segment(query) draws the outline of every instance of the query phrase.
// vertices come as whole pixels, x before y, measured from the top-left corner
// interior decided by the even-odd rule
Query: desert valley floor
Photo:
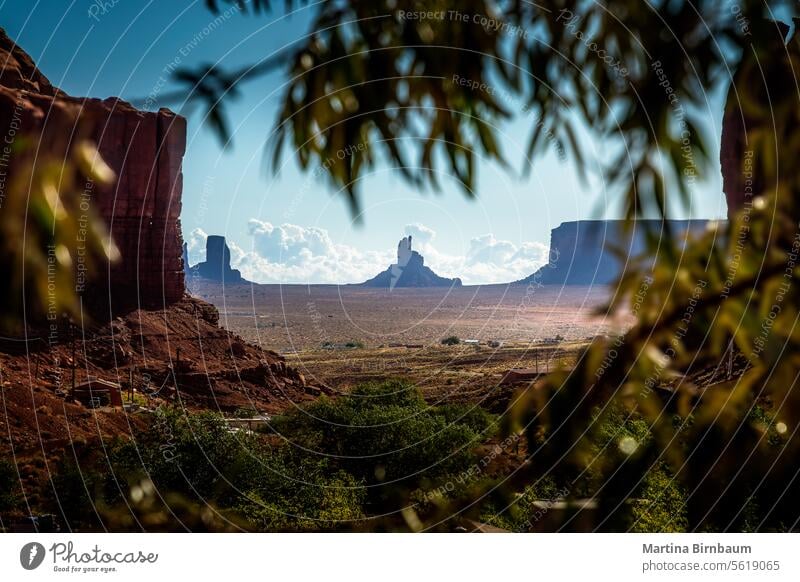
[[[412,377],[419,386],[429,390],[449,386],[448,395],[465,397],[474,389],[497,385],[500,373],[514,367],[539,367],[543,371],[559,363],[567,363],[592,336],[617,332],[633,322],[631,317],[620,315],[610,318],[597,313],[614,291],[605,286],[579,287],[508,285],[381,290],[349,286],[321,285],[223,285],[203,283],[192,288],[194,294],[213,303],[220,311],[220,324],[253,343],[284,354],[288,362],[315,381],[342,388],[357,382],[389,376]],[[463,341],[459,346],[443,346],[440,340],[454,335]],[[465,344],[465,340],[478,340],[481,345]]]

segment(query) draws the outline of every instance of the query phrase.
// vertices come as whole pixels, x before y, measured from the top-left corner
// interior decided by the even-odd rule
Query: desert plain
[[[194,294],[214,304],[220,310],[220,324],[248,341],[280,353],[308,379],[343,391],[356,383],[390,377],[403,377],[413,380],[431,400],[481,401],[500,384],[504,373],[513,368],[537,369],[544,372],[558,366],[569,366],[588,342],[597,335],[618,333],[634,322],[632,316],[621,314],[607,315],[601,310],[615,291],[608,286],[503,285],[467,286],[456,288],[371,289],[352,285],[226,285],[204,282],[191,288]],[[453,336],[461,341],[455,345],[442,345],[442,340]]]

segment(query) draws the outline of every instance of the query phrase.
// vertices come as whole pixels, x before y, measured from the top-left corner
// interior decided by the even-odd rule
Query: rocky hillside
[[[0,450],[11,444],[17,452],[40,446],[57,449],[76,439],[103,438],[128,434],[133,425],[147,417],[147,412],[135,413],[112,408],[90,409],[70,399],[73,370],[77,384],[92,376],[120,384],[126,400],[132,383],[137,392],[136,400],[145,408],[166,404],[174,404],[191,410],[208,409],[231,413],[238,409],[254,409],[260,412],[275,412],[318,395],[327,388],[314,385],[286,363],[281,355],[260,348],[219,327],[216,308],[200,300],[185,298],[164,311],[135,310],[104,325],[73,326],[61,322],[59,332],[67,340],[50,347],[43,335],[30,335],[26,341],[5,339],[0,347],[0,379],[5,410],[0,417]]]

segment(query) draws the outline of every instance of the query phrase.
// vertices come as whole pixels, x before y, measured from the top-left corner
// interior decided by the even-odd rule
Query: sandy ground
[[[608,298],[608,287],[536,287],[499,285],[453,289],[396,289],[392,291],[361,288],[352,286],[250,285],[224,287],[214,284],[205,284],[195,293],[219,307],[221,324],[248,340],[279,352],[289,353],[320,348],[325,343],[342,344],[354,341],[373,348],[399,343],[438,345],[442,338],[453,335],[466,339],[491,340],[528,344],[561,335],[568,340],[579,340],[618,330],[632,323],[632,319],[618,317],[613,319],[597,315],[596,311]]]
[[[501,285],[452,289],[402,289],[390,291],[344,286],[308,286],[248,285],[223,288],[215,284],[204,284],[196,293],[220,308],[221,324],[248,340],[284,354],[288,362],[311,380],[342,390],[361,382],[397,376],[409,379],[422,388],[430,400],[466,400],[475,402],[494,397],[504,372],[512,368],[537,368],[544,372],[558,365],[570,366],[589,339],[598,335],[617,332],[632,323],[632,318],[598,316],[598,309],[609,299],[607,287],[534,287]],[[441,339],[450,336],[481,341],[479,345],[442,346]],[[490,340],[500,342],[500,347],[487,345]]]

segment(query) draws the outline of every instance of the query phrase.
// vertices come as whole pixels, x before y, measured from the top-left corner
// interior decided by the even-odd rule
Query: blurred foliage
[[[176,78],[186,87],[175,96],[206,107],[208,119],[224,143],[230,141],[224,106],[238,95],[240,83],[288,65],[281,115],[270,137],[273,166],[280,166],[282,150],[289,149],[305,170],[323,169],[335,189],[345,193],[357,217],[359,180],[381,161],[389,161],[412,185],[438,188],[441,175],[451,175],[469,197],[474,195],[477,159],[508,163],[498,128],[503,120],[529,123],[530,137],[522,168],[530,170],[534,156],[552,146],[563,158],[568,153],[584,175],[597,165],[609,190],[623,195],[629,217],[641,213],[644,207],[664,209],[667,189],[687,202],[691,184],[717,169],[709,155],[713,148],[700,120],[717,114],[709,109],[708,91],[724,82],[776,8],[794,5],[788,1],[743,1],[732,7],[712,0],[656,2],[557,0],[543,5],[522,1],[467,0],[456,4],[442,0],[329,0],[317,4],[310,32],[282,51],[235,70],[208,64],[179,71]],[[602,160],[587,159],[586,129],[604,143]],[[254,14],[266,11],[268,2],[257,2],[241,13]],[[300,2],[287,1],[287,10]]]
[[[600,423],[617,405],[640,415],[650,427],[654,438],[623,449],[626,454],[605,455],[601,458],[605,498],[631,498],[644,473],[652,466],[665,466],[687,493],[686,511],[689,530],[797,530],[800,519],[797,473],[792,461],[800,451],[800,400],[797,396],[797,373],[800,357],[797,321],[800,302],[797,259],[800,248],[800,180],[793,166],[800,143],[796,130],[800,120],[796,91],[771,90],[800,66],[800,38],[795,34],[786,43],[757,42],[735,77],[735,101],[729,100],[728,112],[746,119],[744,141],[751,154],[740,153],[742,176],[752,176],[753,192],[731,192],[741,208],[727,223],[714,224],[682,250],[670,248],[622,279],[608,311],[622,309],[631,297],[639,293],[638,323],[620,340],[597,338],[583,355],[574,370],[555,373],[526,393],[516,406],[509,426],[525,427],[530,435],[545,436],[523,481],[539,474],[571,474],[586,469],[589,445],[586,421],[592,410],[600,410]],[[640,293],[643,273],[650,273],[653,281],[645,293]],[[755,64],[767,56],[770,60],[764,68]],[[778,33],[775,25],[760,38]]]
[[[7,278],[0,291],[0,301],[3,307],[0,324],[13,331],[17,331],[24,317],[34,321],[44,319],[57,320],[65,314],[80,318],[79,298],[76,290],[79,261],[90,275],[97,272],[98,266],[118,258],[118,251],[108,235],[105,225],[81,199],[82,194],[97,187],[110,184],[115,178],[113,171],[106,166],[93,144],[80,138],[69,141],[72,128],[65,125],[62,138],[35,142],[32,135],[18,135],[11,146],[10,174],[0,216],[2,236],[0,259],[0,270]],[[55,115],[53,123],[59,122]]]

